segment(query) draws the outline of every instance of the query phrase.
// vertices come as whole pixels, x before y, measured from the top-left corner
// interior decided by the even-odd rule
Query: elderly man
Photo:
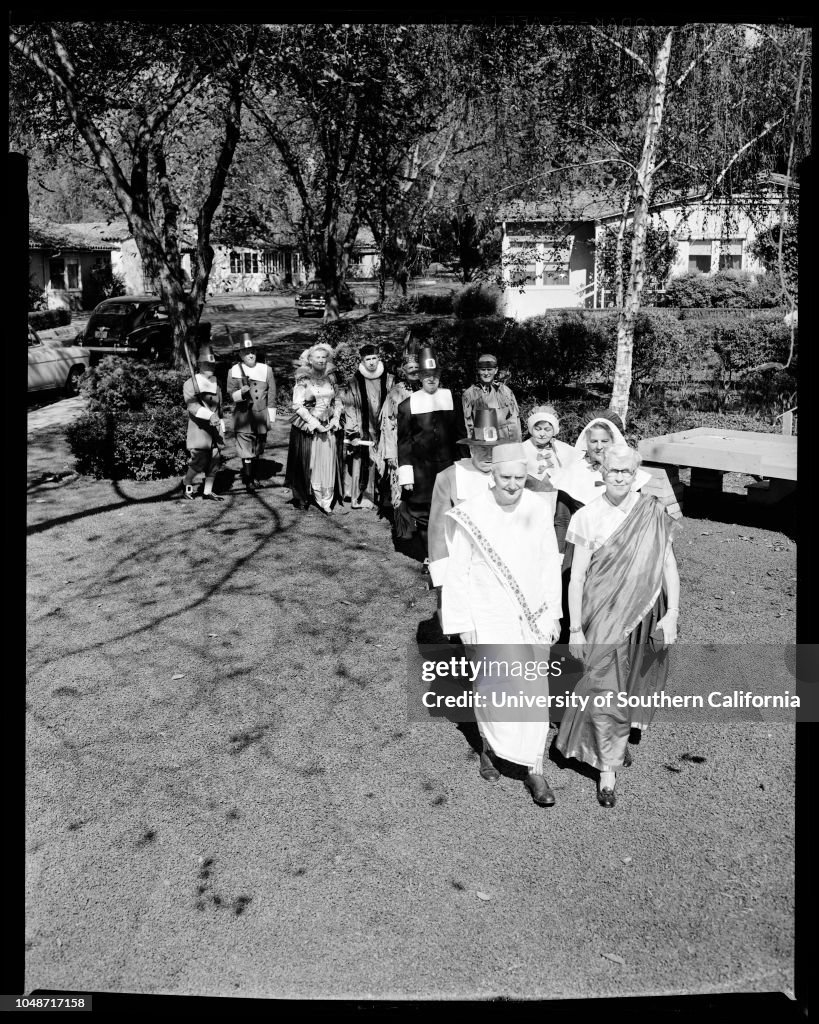
[[[465,426],[468,431],[472,429],[475,408],[479,407],[496,409],[498,415],[500,438],[508,441],[520,439],[520,425],[518,404],[514,395],[509,387],[496,381],[498,370],[498,361],[495,355],[485,352],[479,356],[477,363],[477,382],[463,392],[462,399]]]
[[[449,542],[449,558],[442,586],[442,629],[447,634],[459,633],[471,660],[506,661],[518,657],[522,647],[535,661],[547,661],[537,649],[553,643],[560,633],[561,603],[560,561],[550,507],[525,487],[527,478],[526,455],[520,442],[495,445],[492,456],[492,487],[446,512],[454,527]],[[543,774],[543,760],[549,728],[548,713],[521,712],[531,720],[515,722],[502,720],[489,701],[489,707],[474,707],[483,744],[479,774],[488,781],[496,781],[500,774],[492,760],[492,755],[529,768],[525,783],[537,805],[552,806],[556,800]],[[499,683],[492,675],[476,679],[476,691],[488,693]],[[539,696],[548,696],[547,678],[540,676],[535,685],[525,684]],[[510,692],[514,680],[507,679],[504,689]]]
[[[207,500],[222,501],[222,497],[213,493],[215,477],[222,460],[221,451],[224,446],[224,422],[222,418],[222,394],[215,375],[216,361],[210,344],[202,344],[198,357],[198,372],[183,384],[183,397],[188,413],[186,444],[189,454],[189,466],[183,481],[185,499],[196,499],[194,481],[201,472],[205,475],[202,497]]]
[[[455,412],[451,390],[440,388],[440,369],[434,350],[425,346],[419,354],[421,389],[402,402],[398,409],[398,480],[403,488],[402,496],[413,520],[422,546],[426,555],[426,538],[433,487],[437,474],[451,466],[455,459],[460,416]]]
[[[276,388],[272,370],[265,364],[258,364],[254,342],[249,332],[244,332],[239,343],[239,361],[230,368],[227,380],[227,390],[234,402],[233,421],[237,453],[242,460],[241,478],[247,491],[254,491],[258,486],[258,461],[265,449],[268,428],[274,424],[276,413]]]

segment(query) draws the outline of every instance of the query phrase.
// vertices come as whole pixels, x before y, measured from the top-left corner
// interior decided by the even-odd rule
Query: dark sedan
[[[173,332],[166,307],[157,295],[132,295],[106,299],[95,308],[83,332],[77,336],[76,343],[88,348],[92,356],[92,363],[96,363],[104,355],[126,355],[155,362],[166,362],[170,360],[173,349]]]
[[[320,280],[314,280],[309,282],[304,291],[295,298],[295,307],[300,317],[310,315],[323,316],[326,305],[326,288]],[[355,307],[355,300],[347,284],[341,284],[338,298],[339,310],[343,312],[351,310]]]

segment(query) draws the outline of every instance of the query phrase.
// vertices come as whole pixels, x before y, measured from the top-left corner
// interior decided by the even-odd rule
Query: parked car
[[[66,395],[74,395],[78,393],[80,379],[90,364],[90,351],[86,348],[63,344],[57,339],[43,340],[29,325],[28,332],[28,393],[57,389],[62,389]]]
[[[94,365],[104,355],[110,354],[135,357],[153,362],[166,362],[170,360],[173,350],[173,332],[166,307],[157,295],[131,295],[105,299],[96,306],[84,330],[76,339],[77,343],[90,349]]]
[[[303,291],[297,295],[295,301],[295,306],[300,317],[310,315],[323,316],[326,304],[326,290],[322,282],[318,280],[311,280]],[[343,312],[351,310],[355,307],[355,300],[347,284],[341,284],[338,298],[339,310]]]

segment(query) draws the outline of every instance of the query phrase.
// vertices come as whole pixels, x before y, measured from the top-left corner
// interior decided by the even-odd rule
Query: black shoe
[[[614,790],[607,787],[602,789],[598,787],[597,792],[597,799],[599,804],[604,807],[610,808],[615,806],[616,798]]]
[[[216,501],[223,501],[224,497],[211,492],[209,493],[203,493],[201,497],[205,500]]]
[[[526,787],[530,792],[535,803],[540,806],[549,807],[554,805],[556,801],[555,796],[545,779],[544,776],[529,772],[526,777],[525,782]]]
[[[499,780],[500,776],[500,772],[494,765],[490,757],[485,751],[480,754],[480,766],[479,773],[482,778],[488,781],[495,782]]]
[[[633,765],[633,759],[632,755],[630,751],[627,746],[625,751],[623,763],[623,767],[628,768]]]

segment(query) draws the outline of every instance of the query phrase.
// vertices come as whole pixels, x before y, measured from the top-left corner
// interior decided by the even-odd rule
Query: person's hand
[[[555,619],[547,636],[547,640],[550,645],[555,644],[560,637],[561,629],[561,623],[560,619]]]
[[[675,610],[669,610],[658,622],[655,628],[663,631],[665,645],[670,645],[676,642],[677,638],[677,630],[678,612]]]
[[[579,632],[574,633],[570,633],[569,648],[570,655],[575,658],[582,661],[585,657],[587,642],[582,628]]]
[[[246,384],[242,386],[240,390],[242,398],[243,400],[249,395],[251,390],[250,386]]]
[[[217,413],[213,413],[210,418],[209,422],[213,427],[218,427],[220,423],[220,419]]]
[[[472,631],[461,632],[459,635],[461,640],[464,645],[473,645],[477,643],[476,635],[476,631],[472,630]]]
[[[386,461],[387,467],[392,470],[397,470],[398,466],[397,459],[392,458],[388,458]]]
[[[408,493],[412,493],[413,489],[414,489],[414,485],[410,483],[411,484],[406,484],[402,486],[404,486],[404,490],[408,492]]]

